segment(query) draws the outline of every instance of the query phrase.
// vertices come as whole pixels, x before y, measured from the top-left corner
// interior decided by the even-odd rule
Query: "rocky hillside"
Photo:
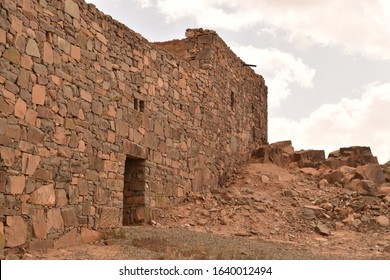
[[[343,148],[330,154],[326,160],[323,151],[294,151],[291,142],[287,141],[260,147],[255,153],[252,162],[240,169],[224,188],[199,193],[187,194],[183,201],[167,212],[155,226],[162,227],[183,227],[198,231],[240,236],[252,239],[261,239],[300,244],[318,248],[323,251],[342,251],[346,253],[366,254],[389,258],[390,248],[389,222],[390,212],[390,163],[380,166],[368,147],[357,147]]]

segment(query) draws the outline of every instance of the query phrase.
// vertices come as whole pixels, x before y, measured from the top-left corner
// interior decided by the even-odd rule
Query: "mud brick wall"
[[[215,32],[201,29],[187,30],[186,39],[156,44],[150,43],[141,36],[81,0],[2,0],[0,7],[0,247],[28,246],[33,249],[58,248],[93,240],[98,236],[98,231],[158,218],[163,209],[174,204],[189,192],[218,187],[224,183],[238,164],[248,160],[253,149],[267,143],[267,90],[264,80],[238,58]]]

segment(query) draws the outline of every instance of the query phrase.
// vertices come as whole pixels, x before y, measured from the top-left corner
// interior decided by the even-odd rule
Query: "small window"
[[[134,98],[134,110],[137,110],[138,112],[138,99]]]
[[[134,110],[141,112],[144,112],[145,108],[145,101],[137,99],[138,98],[134,98]]]

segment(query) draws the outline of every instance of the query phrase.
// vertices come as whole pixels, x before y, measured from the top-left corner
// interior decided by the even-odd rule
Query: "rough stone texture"
[[[50,185],[45,185],[40,187],[32,193],[31,198],[31,203],[33,204],[47,206],[54,206],[56,197],[55,198],[55,193],[53,184],[48,184]]]
[[[27,224],[21,216],[10,216],[8,217],[7,218],[7,226],[5,226],[5,241],[6,239],[5,246],[8,247],[16,247],[25,244],[27,239]]]
[[[42,209],[34,209],[32,216],[33,231],[36,238],[41,239],[41,240],[46,238],[47,234],[47,224],[45,211]]]
[[[68,207],[70,208],[65,208],[61,209],[61,213],[66,227],[76,227],[78,226],[78,222],[76,212],[74,208],[72,207]]]
[[[356,172],[357,177],[361,177],[363,179],[370,180],[376,183],[377,184],[381,184],[385,182],[385,177],[382,170],[381,166],[378,164],[367,164],[362,166],[358,166]]]
[[[22,194],[25,188],[26,180],[25,176],[10,176],[9,179],[10,193],[13,194]]]
[[[378,224],[382,227],[388,227],[390,224],[389,220],[386,216],[382,215],[380,216],[378,216],[376,220],[377,220]]]
[[[36,42],[34,39],[29,39],[27,43],[26,50],[26,54],[30,55],[31,56],[38,57],[39,59],[40,55],[37,43]]]
[[[89,243],[99,241],[101,238],[101,233],[93,230],[90,230],[86,228],[82,228],[81,230],[80,241],[83,243]]]
[[[64,230],[64,221],[61,214],[61,210],[59,209],[50,209],[47,213],[47,228],[49,232],[51,229],[58,230]]]
[[[65,0],[65,9],[64,9],[66,13],[67,13],[73,17],[77,19],[81,18],[80,17],[80,13],[78,4],[74,2],[71,0]]]
[[[73,246],[77,243],[77,229],[75,228],[73,229],[64,235],[54,242],[54,247],[55,249],[64,248],[68,247]]]
[[[115,228],[119,226],[120,218],[120,209],[112,207],[102,207],[101,210],[99,222],[99,227],[102,228]]]
[[[199,29],[187,30],[185,39],[156,44],[150,43],[141,36],[82,0],[48,1],[31,0],[27,1],[14,1],[12,5],[0,5],[2,19],[0,31],[0,148],[1,161],[0,186],[7,196],[5,219],[22,216],[29,222],[24,224],[29,235],[20,240],[10,235],[16,233],[7,224],[6,246],[16,246],[30,242],[34,248],[59,247],[76,242],[80,227],[91,229],[122,227],[124,208],[130,209],[134,221],[156,220],[163,209],[185,198],[186,193],[222,186],[232,175],[236,167],[249,159],[253,150],[267,143],[267,89],[264,79],[243,63],[214,31]],[[142,167],[135,189],[124,181],[134,182],[126,165],[127,158],[135,160],[134,168]],[[292,147],[280,145],[282,154],[290,155]],[[63,239],[49,240],[65,235]]]

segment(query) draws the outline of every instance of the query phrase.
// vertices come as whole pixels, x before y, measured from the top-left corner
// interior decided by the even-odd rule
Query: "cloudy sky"
[[[370,146],[374,155],[378,156],[380,163],[390,161],[390,1],[384,0],[246,0],[113,0],[86,0],[96,5],[102,11],[123,23],[152,42],[183,38],[186,28],[201,27],[216,30],[225,41],[245,62],[257,65],[256,71],[265,77],[269,92],[269,142],[291,139],[295,149],[324,149],[327,153],[342,147],[357,145]]]

